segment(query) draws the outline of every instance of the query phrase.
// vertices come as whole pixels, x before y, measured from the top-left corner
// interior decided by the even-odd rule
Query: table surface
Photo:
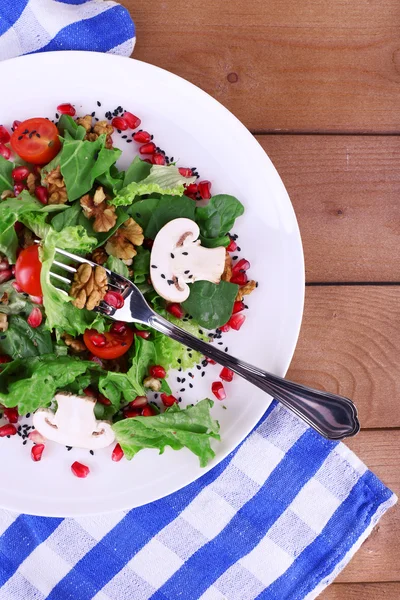
[[[299,382],[352,397],[359,408],[362,432],[348,444],[393,491],[400,493],[400,144],[400,3],[396,0],[301,0],[229,0],[173,0],[122,0],[136,22],[138,37],[134,57],[160,66],[189,80],[222,102],[252,131],[275,164],[287,188],[297,214],[305,251],[307,289],[303,326],[289,376]],[[335,583],[319,597],[324,600],[398,600],[400,596],[400,505],[388,512]]]

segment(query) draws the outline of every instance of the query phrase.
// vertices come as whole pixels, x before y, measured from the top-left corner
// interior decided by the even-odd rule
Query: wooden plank
[[[274,163],[286,186],[294,206],[299,223],[304,246],[307,282],[334,281],[400,281],[400,139],[396,137],[372,136],[312,136],[270,135],[257,138]]]
[[[400,583],[395,583],[357,584],[333,584],[329,587],[319,596],[320,600],[399,600],[400,596]]]
[[[400,345],[400,286],[313,286],[307,288],[303,324],[297,348],[288,374],[290,378],[310,386],[329,390],[353,398],[358,407],[362,426],[368,428],[400,427],[400,386],[399,367]]]
[[[258,131],[399,131],[400,52],[398,38],[400,12],[398,0],[349,1],[344,0],[328,3],[324,0],[281,0],[215,1],[180,0],[156,2],[145,0],[122,0],[122,4],[129,8],[137,26],[137,47],[133,56],[169,70],[190,80],[218,99],[240,118],[250,129]]]

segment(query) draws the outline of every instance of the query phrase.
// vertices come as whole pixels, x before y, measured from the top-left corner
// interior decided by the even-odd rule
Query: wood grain
[[[230,0],[229,4],[220,0],[162,0],[156,3],[145,0],[122,0],[122,4],[129,8],[137,26],[137,45],[134,57],[160,66],[190,80],[221,101],[253,131],[399,131],[400,47],[398,32],[400,25],[400,6],[397,0],[372,0],[368,2],[340,0],[329,3],[325,0],[267,0]]]
[[[319,597],[320,600],[399,600],[400,596],[400,583],[380,583],[376,584],[334,584],[327,588]]]
[[[307,282],[400,281],[400,138],[387,136],[346,136],[268,135],[257,138],[274,163],[286,186],[296,211],[304,246]]]

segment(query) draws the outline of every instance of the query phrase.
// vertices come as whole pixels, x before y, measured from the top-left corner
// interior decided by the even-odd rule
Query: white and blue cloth
[[[343,443],[328,442],[279,405],[273,403],[258,426],[230,456],[200,479],[178,492],[146,506],[129,511],[72,519],[34,517],[0,510],[0,600],[310,600],[316,597],[346,565],[382,515],[398,500]],[[135,40],[135,29],[128,12],[117,3],[100,0],[0,0],[0,59],[38,51],[76,49],[131,55]]]

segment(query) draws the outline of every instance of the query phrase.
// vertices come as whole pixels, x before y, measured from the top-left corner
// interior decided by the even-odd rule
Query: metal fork
[[[124,297],[124,306],[118,310],[103,301],[95,310],[111,319],[126,322],[140,323],[156,330],[228,368],[267,393],[284,405],[323,436],[329,439],[337,440],[352,436],[359,432],[360,426],[357,416],[357,409],[351,400],[332,393],[316,390],[287,380],[262,370],[228,354],[216,348],[211,344],[198,339],[184,330],[176,326],[153,311],[138,288],[131,281],[105,268],[108,278],[108,285]],[[86,263],[94,267],[98,264],[57,248],[56,252],[78,263]],[[54,259],[53,263],[71,274],[75,273],[77,268]],[[50,271],[52,277],[71,286],[71,279]]]

